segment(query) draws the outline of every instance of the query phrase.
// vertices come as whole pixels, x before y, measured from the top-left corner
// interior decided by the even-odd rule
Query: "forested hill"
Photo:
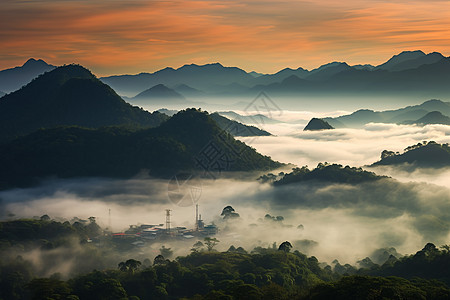
[[[204,173],[209,176],[216,176],[225,171],[240,171],[271,170],[282,165],[259,153],[220,129],[207,113],[193,109],[179,112],[159,127],[135,131],[121,127],[108,127],[97,129],[90,129],[78,127],[61,127],[50,129],[43,129],[0,146],[0,164],[2,168],[0,175],[0,187],[27,186],[45,177],[54,176],[63,178],[93,176],[128,178],[144,170],[157,177],[173,176],[180,171],[188,171]],[[213,150],[214,160],[210,155]]]
[[[331,183],[337,183],[356,184],[364,182],[379,180],[379,179],[386,178],[385,176],[379,176],[372,172],[366,171],[361,168],[352,167],[348,166],[344,166],[337,164],[319,163],[317,167],[311,170],[306,166],[299,168],[297,167],[292,169],[292,172],[285,174],[281,172],[278,176],[271,173],[264,175],[258,179],[262,182],[271,182],[276,186],[288,184],[297,183],[308,181],[313,181]]]
[[[5,96],[0,99],[0,140],[9,140],[18,136],[30,133],[40,128],[50,128],[63,125],[75,125],[92,128],[115,125],[127,125],[137,127],[156,127],[168,117],[157,112],[150,113],[127,103],[108,86],[100,81],[88,70],[78,65],[66,65],[41,75],[25,86],[18,90]]]
[[[380,161],[374,163],[373,166],[386,165],[391,165],[410,164],[411,166],[422,167],[433,167],[437,168],[450,166],[450,148],[448,144],[439,144],[432,141],[417,144],[406,148],[404,153],[397,153],[393,151],[385,150],[382,152]]]
[[[270,136],[271,134],[266,131],[250,125],[245,125],[239,122],[220,115],[219,113],[212,113],[211,117],[218,125],[218,126],[234,136]]]

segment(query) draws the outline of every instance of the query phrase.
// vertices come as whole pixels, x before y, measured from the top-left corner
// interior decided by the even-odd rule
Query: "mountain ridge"
[[[179,172],[190,172],[204,176],[219,175],[223,171],[246,171],[269,170],[282,166],[282,164],[260,154],[254,149],[235,139],[220,128],[207,112],[194,109],[187,109],[176,114],[158,127],[136,130],[120,127],[84,128],[71,126],[42,129],[0,145],[0,164],[2,168],[0,175],[0,189],[22,186],[30,186],[48,177],[67,178],[84,177],[131,178],[144,170],[148,175],[160,178],[169,178]],[[210,161],[208,146],[217,151],[217,160]]]
[[[21,66],[16,67],[3,70],[0,71],[0,91],[7,93],[12,92],[31,82],[31,80],[44,73],[52,70],[56,67],[47,63],[41,59],[30,58]]]

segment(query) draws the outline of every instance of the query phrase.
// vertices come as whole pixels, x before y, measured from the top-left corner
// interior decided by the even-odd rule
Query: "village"
[[[205,224],[198,212],[198,203],[195,207],[196,213],[194,228],[180,227],[171,227],[171,210],[166,208],[165,212],[166,220],[165,224],[148,224],[132,225],[126,230],[122,232],[111,233],[112,241],[118,244],[140,247],[153,242],[182,241],[188,241],[197,238],[203,238],[212,236],[218,233],[218,227],[214,224],[205,225]]]

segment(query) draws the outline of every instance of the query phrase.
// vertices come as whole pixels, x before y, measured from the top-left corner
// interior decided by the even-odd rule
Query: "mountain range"
[[[447,124],[446,116],[450,116],[450,102],[445,102],[435,99],[431,99],[419,105],[409,106],[400,109],[381,111],[375,111],[366,109],[362,109],[352,113],[352,114],[331,118],[324,118],[325,121],[335,128],[355,127],[358,128],[372,122],[377,123],[419,124]]]
[[[100,176],[105,177],[129,178],[143,171],[150,176],[163,177],[170,177],[181,171],[208,177],[220,175],[221,172],[238,171],[272,170],[283,165],[257,153],[254,149],[235,139],[229,134],[224,133],[208,113],[194,109],[189,109],[178,113],[158,127],[138,130],[133,130],[123,127],[104,127],[97,129],[92,129],[77,127],[60,127],[48,129],[42,129],[0,145],[0,189],[22,186],[30,186],[45,178],[52,177],[63,178]]]
[[[100,78],[120,94],[127,95],[135,95],[151,86],[162,84],[171,87],[186,85],[200,92],[191,99],[197,99],[205,95],[220,97],[254,96],[257,91],[263,90],[275,97],[306,95],[350,95],[355,96],[368,94],[387,95],[412,95],[424,97],[445,97],[450,90],[448,83],[450,78],[450,59],[437,52],[426,54],[421,51],[404,51],[378,66],[364,65],[351,66],[344,62],[334,62],[326,64],[312,70],[301,68],[293,69],[287,68],[273,74],[260,74],[248,73],[241,69],[233,67],[225,67],[218,63],[203,65],[186,65],[177,69],[171,68],[166,68],[153,73],[142,73],[135,75],[119,75]]]
[[[134,75],[118,75],[99,78],[100,80],[109,85],[119,94],[130,98],[161,84],[179,94],[178,98],[183,97],[190,101],[199,101],[216,97],[234,98],[239,97],[254,97],[259,91],[264,91],[276,98],[307,96],[336,96],[349,97],[376,96],[391,97],[398,96],[418,98],[446,98],[450,90],[450,59],[437,52],[426,54],[421,51],[405,51],[393,56],[387,61],[377,66],[367,65],[350,65],[344,62],[331,62],[312,70],[308,70],[301,67],[295,69],[287,68],[273,74],[261,74],[253,72],[248,72],[236,67],[225,67],[219,63],[215,63],[202,65],[188,64],[176,69],[168,67],[152,73],[142,73]],[[9,93],[28,83],[33,77],[55,68],[41,60],[30,59],[21,67],[0,71],[0,91]]]
[[[256,124],[260,125],[269,124],[273,124],[282,123],[281,121],[268,117],[262,114],[239,114],[233,111],[220,111],[217,113],[228,118],[229,119],[238,121],[242,123],[249,124]]]

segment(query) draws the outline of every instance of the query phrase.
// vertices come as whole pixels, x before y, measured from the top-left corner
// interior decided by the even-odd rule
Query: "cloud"
[[[199,201],[200,212],[206,223],[214,222],[219,226],[220,232],[217,237],[221,241],[217,249],[224,252],[231,245],[242,246],[249,251],[257,246],[265,247],[288,240],[298,244],[301,250],[330,263],[336,257],[342,262],[353,262],[366,256],[378,247],[395,246],[400,253],[412,253],[427,242],[445,243],[449,228],[446,221],[449,217],[450,193],[448,188],[422,183],[401,183],[391,179],[354,186],[344,185],[326,185],[307,183],[274,188],[266,184],[259,184],[254,178],[237,180],[223,178],[215,181],[203,181],[202,186],[202,195]],[[93,215],[104,228],[108,226],[110,208],[112,226],[115,231],[126,230],[130,224],[159,224],[165,222],[165,209],[172,209],[172,226],[183,226],[194,228],[195,206],[179,207],[169,200],[167,193],[168,182],[153,179],[129,180],[92,180],[88,181],[64,180],[50,181],[38,188],[12,190],[0,192],[0,196],[3,200],[2,209],[5,213],[4,218],[10,213],[23,217],[39,216],[44,214],[69,220],[73,217],[86,218]],[[220,215],[222,208],[230,204],[241,215],[241,219],[226,223]],[[173,248],[178,256],[186,254],[192,245],[188,243],[167,242],[165,246]],[[264,221],[265,214],[285,217],[282,224]],[[161,244],[151,246],[143,255],[156,255]],[[301,240],[314,240],[314,246],[307,248]],[[147,194],[151,189],[159,192]],[[305,229],[298,228],[301,223]],[[102,190],[110,190],[107,194]],[[99,191],[94,189],[98,185]]]
[[[450,169],[420,169],[411,173],[401,168],[379,167],[373,169],[376,173],[389,175],[395,178],[357,185],[305,183],[278,187],[257,183],[258,174],[244,176],[240,174],[194,184],[201,189],[200,212],[206,223],[214,222],[220,227],[218,251],[226,251],[231,244],[250,250],[257,246],[265,247],[288,240],[310,254],[330,263],[336,257],[342,262],[354,262],[369,255],[373,250],[382,247],[395,246],[400,253],[413,253],[428,241],[440,245],[448,242],[450,223],[450,184],[448,180]],[[94,215],[101,226],[108,227],[110,221],[114,231],[122,231],[132,224],[159,224],[165,222],[165,209],[172,209],[172,225],[193,228],[195,216],[195,206],[178,206],[168,197],[169,181],[142,177],[127,180],[93,178],[62,180],[48,180],[41,185],[33,188],[0,191],[0,210],[2,219],[8,219],[12,213],[17,217],[30,217],[48,214],[52,217],[70,220],[75,216],[83,219]],[[436,125],[423,127],[388,124],[370,124],[361,129],[343,129],[315,132],[303,132],[303,124],[282,123],[263,127],[278,136],[254,138],[252,145],[260,152],[280,161],[313,167],[319,162],[339,163],[352,166],[359,166],[375,162],[383,149],[399,151],[422,140],[450,141],[449,127]],[[241,216],[240,221],[225,222],[220,216],[223,206],[232,205]],[[191,244],[165,243],[176,251],[176,255],[183,255],[189,251]],[[285,217],[283,224],[263,221],[266,214]],[[154,244],[142,255],[150,258],[157,254],[160,244]],[[293,120],[297,117],[293,113],[288,117]],[[304,240],[314,241],[305,244]],[[301,224],[305,229],[297,228]]]
[[[360,129],[339,129],[320,131],[303,131],[305,123],[296,125],[287,124],[277,125],[264,124],[264,129],[278,136],[258,137],[257,139],[239,138],[245,142],[249,142],[252,147],[278,161],[294,163],[300,166],[307,165],[314,168],[319,162],[327,162],[353,166],[369,165],[379,160],[382,150],[389,150],[402,152],[408,146],[424,141],[435,141],[439,143],[450,143],[450,126],[440,125],[414,126],[390,124],[379,124],[371,123]]]

